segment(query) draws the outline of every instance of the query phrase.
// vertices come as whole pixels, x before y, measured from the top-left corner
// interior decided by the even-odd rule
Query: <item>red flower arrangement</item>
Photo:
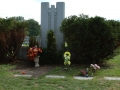
[[[30,60],[35,60],[33,59],[37,56],[39,56],[38,53],[42,53],[42,50],[40,48],[34,47],[30,47],[28,50],[28,51],[27,55]]]

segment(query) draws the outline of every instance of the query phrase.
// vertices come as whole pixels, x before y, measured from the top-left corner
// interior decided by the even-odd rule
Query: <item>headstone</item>
[[[46,78],[65,78],[65,76],[61,76],[55,75],[46,75]]]
[[[120,77],[103,77],[107,80],[120,80]]]
[[[92,77],[87,77],[77,76],[72,77],[75,79],[82,80],[90,80],[94,78]]]
[[[24,40],[23,45],[26,44],[24,45],[29,45],[29,36],[25,36]]]
[[[63,33],[60,32],[59,28],[61,25],[61,23],[65,17],[65,3],[63,2],[57,2],[56,4],[56,8],[55,5],[51,5],[51,7],[49,7],[49,2],[42,2],[41,5],[41,47],[45,48],[47,47],[46,43],[47,39],[46,38],[48,29],[49,30],[53,30],[54,32],[55,37],[56,39],[57,49],[61,49],[61,45],[63,44]]]
[[[13,76],[16,77],[32,77],[32,75],[25,75],[27,74],[23,75],[16,74],[16,75]]]

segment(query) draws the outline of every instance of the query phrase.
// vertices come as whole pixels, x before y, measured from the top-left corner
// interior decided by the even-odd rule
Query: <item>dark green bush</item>
[[[25,20],[21,21],[20,19],[16,19],[15,17],[10,17],[12,18],[5,18],[7,19],[1,18],[0,19],[0,62],[6,62],[6,63],[10,62],[15,61],[19,50],[20,49],[23,42],[25,36],[25,32],[26,24]]]
[[[120,46],[120,22],[118,21],[113,20],[109,20],[107,21],[106,21],[110,28],[110,30],[114,39],[115,47],[116,48]]]
[[[47,42],[46,40],[47,46],[47,48],[43,48],[42,50],[44,51],[41,53],[40,62],[42,64],[58,64],[63,63],[63,57],[62,59],[63,55],[63,51],[61,50],[57,51],[57,50],[56,46],[57,48],[56,41],[54,34],[54,31],[52,30],[48,30],[47,37]]]
[[[115,45],[113,36],[111,32],[110,26],[107,23],[106,19],[97,16],[93,18],[94,17],[89,18],[87,15],[83,15],[83,14],[79,16],[71,16],[67,18],[64,19],[61,25],[60,30],[63,32],[67,42],[70,50],[72,54],[72,60],[71,58],[72,63],[88,63],[86,64],[93,63],[99,63],[99,62],[104,60],[104,58],[112,54],[114,49],[114,45]]]
[[[35,37],[36,36],[30,36],[29,43],[29,47],[34,47],[36,44],[38,48],[39,46],[39,44]]]
[[[63,64],[64,61],[63,56],[63,51],[61,50],[57,51],[56,54],[55,58],[53,55],[55,55],[55,53],[52,54],[52,53],[47,50],[47,48],[42,48],[42,52],[43,51],[40,56],[40,64]],[[50,56],[51,54],[52,56]]]

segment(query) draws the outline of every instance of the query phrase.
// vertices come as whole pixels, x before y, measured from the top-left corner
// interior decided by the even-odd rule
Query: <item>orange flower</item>
[[[35,57],[38,56],[38,52],[42,52],[43,51],[39,48],[35,47],[31,48],[29,48],[28,53],[27,55],[30,60],[34,60]]]

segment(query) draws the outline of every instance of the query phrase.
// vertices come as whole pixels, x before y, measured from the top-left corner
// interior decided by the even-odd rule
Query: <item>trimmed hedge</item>
[[[107,20],[104,18],[96,16],[90,18],[86,15],[80,14],[82,15],[76,16],[75,15],[64,19],[62,23],[60,29],[62,33],[63,31],[66,40],[68,44],[70,50],[72,54],[72,60],[71,58],[72,63],[83,63],[87,64],[92,63],[98,63],[104,60],[104,58],[108,57],[108,56],[113,54],[114,48],[116,44],[116,37],[118,41],[119,39],[120,41],[119,35],[120,37],[120,33],[116,36],[118,37],[113,36],[115,35],[114,30],[119,26],[120,26],[120,22],[116,21],[118,25],[116,28],[112,27],[111,26],[111,22]],[[117,31],[120,31],[120,29],[117,29]],[[114,23],[113,21],[112,23]]]

